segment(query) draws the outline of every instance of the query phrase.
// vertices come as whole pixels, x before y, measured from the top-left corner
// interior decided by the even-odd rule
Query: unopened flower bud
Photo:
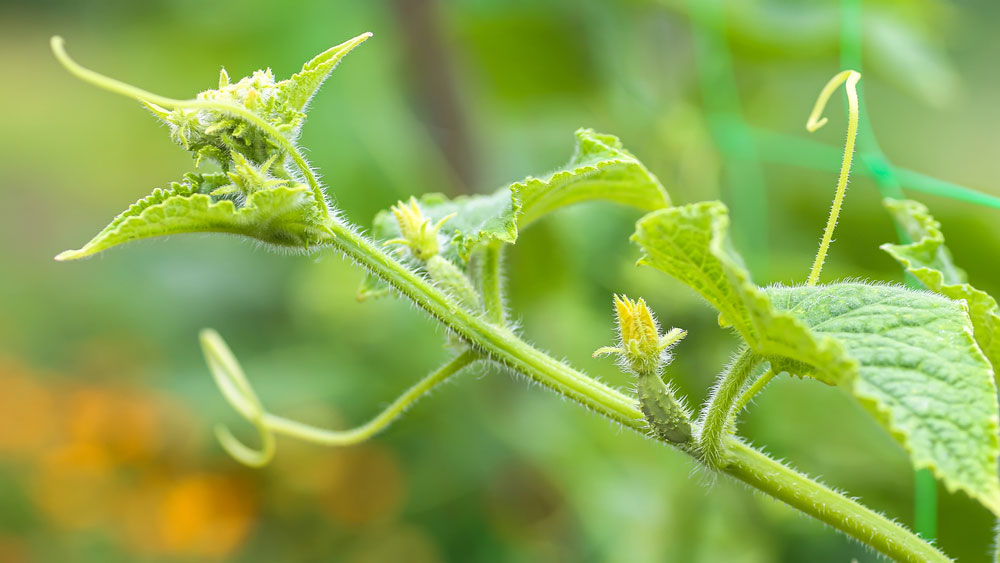
[[[686,331],[676,328],[661,336],[658,325],[644,300],[640,298],[634,301],[625,296],[614,295],[619,335],[618,347],[601,347],[593,354],[596,356],[613,353],[619,355],[625,367],[637,374],[657,373],[669,360],[669,349],[686,336]]]
[[[401,237],[387,241],[385,244],[400,244],[408,247],[414,256],[419,260],[425,262],[439,253],[438,233],[445,222],[452,218],[454,214],[449,215],[434,223],[424,216],[415,198],[411,197],[408,203],[400,201],[391,208],[397,222]]]

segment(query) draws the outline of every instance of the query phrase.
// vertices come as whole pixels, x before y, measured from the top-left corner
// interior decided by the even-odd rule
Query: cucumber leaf
[[[440,194],[427,194],[418,201],[424,215],[435,222],[452,213],[457,214],[440,229],[449,239],[452,255],[466,262],[473,248],[491,239],[514,244],[520,230],[559,208],[583,201],[605,200],[632,206],[647,211],[671,205],[669,197],[659,181],[633,156],[624,149],[619,139],[613,136],[599,134],[587,128],[576,131],[577,144],[575,153],[566,165],[541,178],[529,177],[487,195],[463,196],[451,200]],[[375,218],[373,235],[377,240],[399,237],[398,227],[391,213],[383,210]]]
[[[954,266],[939,224],[930,214],[924,205],[916,201],[886,199],[885,205],[914,242],[903,245],[885,243],[881,247],[929,289],[952,299],[965,300],[972,323],[975,339],[992,364],[995,379],[1000,380],[1000,308],[992,296],[966,283],[964,272]]]
[[[639,262],[660,269],[691,287],[717,309],[754,351],[765,357],[773,369],[802,376],[807,375],[848,390],[904,447],[917,467],[931,468],[950,490],[962,490],[1000,515],[1000,483],[997,476],[998,430],[996,389],[988,362],[972,335],[972,324],[962,303],[926,292],[895,286],[845,283],[811,287],[757,287],[728,243],[728,213],[720,202],[705,202],[651,212],[639,221],[633,239],[645,253]]]
[[[998,445],[998,405],[991,367],[973,337],[972,324],[962,303],[925,291],[917,291],[900,286],[844,283],[813,287],[773,287],[766,289],[776,309],[794,314],[819,337],[834,337],[858,366],[849,379],[848,391],[907,449],[916,468],[930,468],[950,491],[962,490],[1000,515],[1000,482],[997,477]]]
[[[323,242],[328,235],[321,228],[317,204],[310,189],[302,184],[292,185],[257,191],[240,200],[215,197],[209,194],[230,182],[229,178],[222,174],[195,175],[190,173],[183,182],[175,183],[166,189],[157,189],[152,194],[130,206],[82,248],[63,252],[55,258],[61,261],[72,260],[87,257],[117,245],[139,239],[183,233],[204,232],[221,232],[242,235],[276,246],[304,249],[309,249]]]
[[[853,368],[853,362],[847,357],[837,342],[828,337],[818,338],[799,320],[792,315],[774,310],[766,293],[754,284],[740,257],[731,249],[728,239],[729,216],[725,205],[715,200],[655,211],[640,219],[632,239],[644,252],[639,264],[652,266],[688,285],[708,301],[758,355],[773,357],[772,368],[802,375],[798,363],[811,366],[809,374],[831,385],[839,384]]]

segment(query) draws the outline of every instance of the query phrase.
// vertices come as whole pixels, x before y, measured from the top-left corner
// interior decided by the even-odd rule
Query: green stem
[[[730,440],[728,451],[729,465],[723,469],[726,473],[824,522],[870,546],[895,561],[910,563],[926,563],[952,561],[933,546],[889,519],[781,464],[739,441]]]
[[[314,443],[331,446],[345,446],[363,442],[389,426],[420,398],[432,389],[480,358],[476,352],[467,350],[437,370],[429,374],[411,387],[380,413],[362,425],[346,430],[326,430],[268,413],[263,418],[268,428],[278,434],[288,435]]]
[[[472,346],[504,365],[608,418],[644,435],[648,429],[644,415],[637,407],[634,399],[594,380],[529,345],[508,329],[489,322],[481,317],[469,312],[345,224],[335,221],[329,225],[335,237],[329,243],[394,287],[403,295],[458,334]],[[947,562],[948,558],[908,530],[863,506],[780,464],[736,440],[726,440],[726,461],[721,470],[843,532],[893,558],[902,561]]]
[[[749,403],[752,398],[758,394],[777,374],[774,370],[769,369],[762,375],[747,389],[742,394],[736,402],[732,410],[734,416],[743,411]]]
[[[257,428],[262,446],[257,451],[246,446],[235,437],[227,427],[220,425],[216,428],[217,436],[224,449],[244,464],[256,467],[266,465],[274,455],[275,447],[274,434],[283,434],[306,441],[328,446],[346,446],[363,442],[389,426],[411,406],[432,389],[472,363],[483,358],[474,350],[466,350],[409,388],[380,413],[364,424],[345,430],[331,430],[316,427],[266,412],[234,355],[221,337],[213,330],[207,329],[202,331],[200,338],[205,356],[214,379],[227,402],[239,413]]]
[[[553,359],[522,340],[511,330],[490,322],[481,315],[469,310],[433,286],[425,279],[385,253],[371,241],[356,232],[353,227],[335,218],[327,224],[333,236],[328,242],[347,256],[391,285],[415,304],[448,327],[464,340],[493,359],[569,397],[610,418],[623,422],[635,419],[642,421],[642,414],[635,409],[633,400]]]
[[[490,321],[499,324],[505,324],[501,267],[501,262],[503,247],[503,242],[493,241],[484,246],[480,254],[479,280],[480,290],[485,310]]]
[[[711,468],[718,468],[724,466],[726,451],[725,439],[730,416],[743,388],[752,375],[754,367],[761,361],[761,357],[745,347],[720,376],[702,415],[702,426],[698,445],[703,461]]]
[[[213,330],[207,329],[201,332],[200,339],[203,351],[214,380],[226,399],[257,429],[261,444],[258,450],[247,447],[235,437],[227,427],[221,424],[216,426],[216,435],[222,447],[240,462],[252,467],[261,467],[267,464],[274,455],[276,445],[274,435],[264,422],[264,409],[239,363],[219,334]]]

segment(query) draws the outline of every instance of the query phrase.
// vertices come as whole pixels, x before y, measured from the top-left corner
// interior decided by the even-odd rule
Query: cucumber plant
[[[901,525],[750,447],[737,433],[737,417],[774,377],[785,375],[815,379],[848,392],[907,450],[915,467],[929,469],[950,490],[963,492],[1000,516],[998,412],[994,366],[1000,364],[1000,310],[993,298],[971,286],[951,259],[938,223],[916,201],[888,200],[884,204],[913,242],[881,246],[927,289],[870,281],[818,282],[847,187],[859,117],[856,71],[842,71],[822,91],[806,127],[811,131],[823,125],[822,110],[837,88],[845,84],[849,109],[847,142],[830,215],[806,283],[761,287],[755,283],[730,243],[728,209],[718,200],[675,205],[656,177],[613,136],[586,129],[577,130],[575,151],[567,164],[541,177],[530,176],[490,194],[454,198],[426,193],[376,215],[370,237],[345,219],[329,199],[297,142],[308,103],[342,58],[371,35],[366,33],[319,54],[288,79],[277,81],[269,69],[233,82],[223,69],[218,86],[185,101],[157,95],[86,69],[69,58],[59,37],[52,40],[54,54],[71,73],[99,87],[139,101],[170,130],[171,138],[199,162],[216,162],[219,172],[194,172],[134,203],[81,248],[58,254],[57,261],[80,259],[133,240],[180,233],[221,232],[252,238],[270,247],[311,253],[333,248],[368,273],[358,293],[361,300],[393,294],[414,304],[446,328],[451,360],[418,382],[368,423],[348,430],[320,429],[267,411],[234,356],[217,332],[205,330],[200,337],[211,373],[227,401],[258,430],[261,445],[249,448],[221,425],[216,432],[223,447],[240,462],[259,467],[275,456],[275,435],[281,434],[332,446],[358,443],[383,430],[432,388],[474,363],[495,363],[530,378],[603,417],[683,451],[711,471],[726,474],[821,521],[892,558],[903,561],[949,561],[948,556]],[[643,213],[631,238],[641,253],[639,264],[660,270],[690,287],[717,312],[719,325],[731,328],[742,344],[722,370],[706,404],[695,414],[664,376],[673,350],[687,333],[679,327],[663,332],[644,300],[615,295],[619,342],[594,353],[618,355],[620,367],[636,377],[635,396],[610,387],[533,347],[513,326],[506,311],[501,266],[505,247],[516,243],[520,231],[560,208],[591,199],[632,206]]]

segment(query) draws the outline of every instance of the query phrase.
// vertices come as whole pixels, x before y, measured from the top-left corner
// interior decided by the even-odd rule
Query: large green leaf
[[[443,255],[461,265],[467,261],[475,248],[490,241],[514,243],[520,230],[559,208],[583,201],[604,200],[631,206],[647,211],[669,206],[671,202],[666,191],[655,176],[623,147],[619,139],[611,135],[599,134],[587,128],[576,131],[577,146],[573,156],[566,165],[541,178],[529,177],[487,195],[463,196],[450,200],[441,194],[433,193],[422,196],[418,202],[423,214],[434,222],[454,213],[454,217],[444,224],[440,232],[448,244],[443,247]],[[375,217],[372,234],[377,241],[400,237],[398,226],[391,212],[381,211]],[[379,295],[383,286],[378,281],[368,277],[363,284],[358,296]]]
[[[639,221],[634,239],[645,253],[639,262],[660,269],[691,287],[713,305],[754,351],[766,358],[774,370],[812,376],[845,389],[858,399],[908,451],[917,467],[930,467],[951,490],[961,489],[1000,515],[1000,484],[997,479],[997,396],[988,363],[972,337],[972,325],[961,303],[904,287],[852,283],[810,287],[757,287],[728,243],[728,213],[720,202],[705,202],[651,212]]]
[[[972,326],[963,304],[925,291],[916,291],[900,286],[846,283],[815,287],[771,287],[766,290],[776,309],[793,313],[819,337],[834,337],[857,364],[856,373],[845,379],[849,390],[908,451],[916,468],[931,468],[950,491],[963,490],[1000,516],[1000,484],[997,477],[998,439],[998,405],[991,367],[972,336]]]
[[[964,272],[954,266],[939,224],[930,214],[924,204],[909,200],[886,200],[885,205],[914,242],[904,245],[884,244],[880,247],[902,264],[905,269],[931,290],[953,299],[965,300],[977,342],[992,364],[995,378],[1000,378],[1000,308],[993,297],[965,282]]]
[[[773,368],[801,374],[803,370],[794,364],[801,363],[811,366],[809,374],[829,384],[839,384],[852,368],[852,361],[844,355],[839,344],[830,338],[817,338],[794,316],[774,310],[766,294],[753,283],[741,260],[730,248],[728,237],[729,218],[726,207],[721,202],[709,201],[656,211],[640,219],[632,239],[640,246],[644,254],[638,263],[659,269],[691,287],[719,311],[721,317],[736,329],[751,348],[760,355],[773,357]]]
[[[223,174],[189,175],[184,182],[174,183],[167,189],[157,189],[150,195],[134,204],[116,218],[81,249],[62,252],[56,260],[74,260],[92,255],[117,245],[140,239],[173,234],[199,232],[221,232],[241,235],[278,246],[307,249],[320,243],[327,236],[320,226],[318,219],[318,207],[310,189],[304,185],[286,186],[254,192],[238,207],[235,200],[212,197],[209,193],[230,181]]]

